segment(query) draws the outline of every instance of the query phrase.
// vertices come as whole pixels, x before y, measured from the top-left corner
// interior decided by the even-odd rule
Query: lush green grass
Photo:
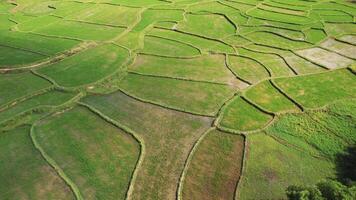
[[[264,128],[272,119],[272,116],[263,112],[250,104],[241,98],[242,97],[237,97],[227,106],[225,110],[222,114],[222,117],[220,123],[221,126],[227,128],[240,131],[247,131]]]
[[[75,96],[75,93],[66,93],[55,90],[54,90],[31,98],[23,102],[18,103],[15,105],[7,109],[0,112],[0,124],[5,121],[10,119],[24,112],[33,110],[33,109],[44,106],[57,106],[64,103],[69,100]]]
[[[205,199],[233,199],[238,180],[241,173],[242,158],[244,146],[244,137],[237,135],[228,134],[215,130],[213,130],[207,133],[207,134],[197,148],[193,155],[191,162],[188,167],[185,180],[184,181],[182,197],[184,199],[198,199],[202,197]]]
[[[276,79],[275,82],[289,95],[298,102],[304,106],[308,108],[317,108],[325,105],[334,101],[339,100],[345,98],[355,97],[356,91],[356,78],[348,69],[342,69],[320,74],[302,76],[298,77]]]
[[[263,81],[247,91],[246,96],[252,101],[269,111],[274,113],[292,111],[298,111],[298,109],[294,103],[292,102],[275,88],[273,86],[270,82],[271,81]]]
[[[231,86],[197,82],[178,80],[167,78],[161,78],[145,76],[133,74],[128,74],[119,85],[126,92],[134,96],[167,106],[191,112],[209,115],[214,115],[226,100],[234,94],[234,90]]]
[[[235,79],[234,75],[231,73],[225,65],[225,57],[222,55],[205,55],[195,58],[189,59],[167,58],[160,57],[154,56],[143,55],[139,55],[136,59],[134,64],[128,68],[132,71],[144,74],[181,78],[197,80],[205,81],[209,81],[223,83],[233,83]]]
[[[242,199],[286,199],[285,190],[287,186],[294,184],[299,184],[306,185],[315,183],[326,178],[334,177],[334,165],[328,161],[312,157],[306,153],[301,152],[283,144],[262,133],[247,136],[248,146],[249,147],[244,168],[244,173],[241,180],[241,184],[239,188],[239,197]]]
[[[0,88],[1,86],[0,95],[0,106],[1,106],[14,100],[36,92],[42,89],[48,88],[51,86],[49,82],[36,76],[32,74],[27,72],[28,73],[10,74],[6,74],[0,75]]]
[[[194,143],[210,126],[212,120],[208,118],[196,116],[170,110],[135,100],[119,92],[103,96],[90,96],[84,99],[84,102],[89,104],[113,119],[135,131],[138,136],[143,139],[145,147],[145,152],[142,164],[138,171],[137,178],[134,185],[133,199],[171,199],[175,198],[178,180],[183,169],[185,161]]]
[[[355,125],[355,114],[350,114],[355,112],[355,102],[349,102],[344,105],[341,103],[336,104],[329,108],[318,111],[310,111],[304,114],[291,114],[283,116],[279,121],[270,127],[267,132],[307,152],[314,154],[318,154],[326,157],[332,159],[336,158],[338,154],[343,152],[344,149],[350,145],[353,145],[356,140],[355,134],[353,134],[356,130]],[[338,109],[339,104],[342,109],[346,108],[347,112]]]
[[[43,158],[38,150],[34,148],[33,144],[30,137],[30,126],[22,126],[24,127],[19,127],[10,131],[0,132],[0,180],[1,178],[0,187],[1,199],[31,199],[35,200],[40,199],[56,200],[61,199],[66,200],[75,199],[73,194],[70,189],[62,179],[57,174],[54,170]]]
[[[62,114],[51,117],[36,125],[34,131],[36,139],[44,150],[58,165],[78,187],[83,197],[87,199],[124,199],[130,182],[131,177],[139,156],[140,147],[136,140],[131,136],[105,121],[87,109],[82,107],[77,107]]]
[[[105,44],[82,52],[73,56],[69,57],[62,61],[58,63],[44,67],[39,69],[38,72],[47,76],[53,79],[60,85],[66,87],[76,87],[84,85],[93,83],[113,73],[122,67],[122,66],[128,58],[128,53],[126,49],[117,46],[112,44]]]

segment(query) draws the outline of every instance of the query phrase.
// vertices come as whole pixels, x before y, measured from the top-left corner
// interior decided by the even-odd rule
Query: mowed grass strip
[[[23,73],[15,74],[4,74],[0,75],[0,107],[5,104],[18,98],[24,97],[25,96],[30,95],[35,92],[44,89],[48,88],[52,85],[49,82],[36,76],[31,73],[27,72]]]
[[[29,111],[36,108],[44,106],[57,106],[64,103],[68,101],[75,96],[75,93],[70,93],[62,92],[55,90],[46,93],[31,98],[23,102],[21,102],[12,107],[9,108],[5,110],[0,111],[0,124],[24,112]]]
[[[57,115],[42,121],[35,126],[34,133],[39,144],[44,150],[58,165],[77,186],[85,199],[124,199],[130,182],[131,177],[139,156],[140,147],[137,141],[132,137],[126,133],[105,121],[95,114],[83,107],[76,107],[60,115]]]
[[[161,78],[132,74],[128,74],[119,84],[120,88],[129,94],[142,99],[176,109],[206,115],[213,115],[217,112],[224,102],[232,96],[235,90],[231,86],[208,83],[178,80],[169,78]]]
[[[268,133],[277,137],[301,149],[312,154],[318,154],[331,159],[335,159],[339,153],[342,153],[348,145],[352,145],[356,140],[355,134],[356,129],[354,125],[356,121],[355,118],[351,117],[355,111],[355,103],[351,102],[345,105],[341,101],[332,107],[317,111],[310,111],[306,113],[298,114],[289,114],[284,116],[277,122],[267,129]],[[337,108],[338,105],[348,108],[348,112],[340,112]]]
[[[275,82],[280,87],[289,95],[295,100],[299,103],[308,108],[316,108],[321,107],[325,105],[334,101],[346,98],[354,98],[356,93],[356,78],[349,70],[345,69],[340,69],[334,71],[318,74],[308,75],[297,77],[276,79]]]
[[[317,183],[319,181],[326,178],[334,177],[334,165],[330,162],[312,157],[307,154],[294,149],[278,142],[272,138],[262,133],[247,136],[248,147],[249,147],[244,168],[244,173],[242,177],[238,191],[239,191],[239,199],[286,199],[285,190],[289,185],[301,184],[301,185]]]
[[[252,89],[247,90],[246,95],[249,99],[267,110],[274,113],[290,111],[298,111],[298,107],[291,101],[281,93],[275,88],[273,86],[270,82],[271,81],[264,81],[260,83],[251,88]]]
[[[56,81],[59,85],[66,87],[76,87],[96,82],[97,81],[108,76],[116,71],[121,68],[123,64],[128,60],[129,54],[127,50],[112,44],[106,44],[90,49],[89,49],[66,59],[58,63],[41,68],[36,71],[47,76],[51,78]]]
[[[232,83],[235,79],[235,78],[225,65],[225,57],[222,55],[203,55],[199,57],[190,59],[166,58],[154,56],[144,55],[139,55],[136,59],[134,64],[128,68],[132,71],[144,74],[163,76],[178,78],[182,78],[195,80],[216,82],[221,83]]]
[[[194,153],[186,174],[184,178],[182,199],[199,199],[203,197],[207,200],[209,199],[213,200],[220,199],[233,199],[234,197],[236,186],[241,173],[241,169],[244,145],[244,137],[237,135],[228,134],[215,130],[213,130],[207,133],[207,134],[199,145]]]
[[[222,127],[239,131],[251,131],[265,127],[273,118],[273,116],[269,114],[263,112],[246,101],[242,97],[237,97],[227,106],[222,114],[221,119],[219,123]]]
[[[132,199],[145,199],[149,200],[164,199],[172,199],[176,198],[177,183],[179,182],[179,178],[184,168],[185,161],[187,158],[191,149],[200,136],[211,126],[212,118],[200,117],[171,110],[138,101],[120,92],[116,92],[108,95],[100,96],[90,96],[83,99],[82,101],[88,104],[114,120],[134,131],[142,139],[145,146],[145,151],[142,163],[138,169],[136,178],[133,187]]]
[[[74,200],[75,198],[71,190],[61,178],[57,174],[54,170],[42,157],[39,151],[35,149],[30,137],[30,126],[22,126],[6,132],[0,132],[0,152],[1,150],[0,159],[0,191],[2,199],[22,199],[35,200],[39,199],[58,200]]]
[[[172,40],[158,37],[150,36],[145,36],[144,43],[144,47],[140,53],[158,55],[172,57],[190,57],[200,55],[200,53],[199,49],[187,44]]]

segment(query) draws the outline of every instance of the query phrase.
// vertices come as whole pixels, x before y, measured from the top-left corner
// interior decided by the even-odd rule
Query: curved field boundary
[[[346,55],[344,55],[338,52],[331,49],[326,48],[321,46],[320,44],[319,46],[316,46],[319,48],[327,51],[330,52],[337,54],[340,56],[350,59],[354,61],[356,61],[356,59],[348,56]]]
[[[53,90],[56,88],[52,85],[48,87],[47,88],[41,89],[32,93],[28,95],[27,95],[14,99],[11,101],[7,103],[0,107],[0,112],[16,105],[17,104],[27,100],[28,99],[32,98],[32,97],[40,95],[52,90]]]
[[[122,130],[133,137],[139,144],[140,146],[140,151],[139,158],[135,166],[132,176],[130,180],[129,187],[127,190],[126,196],[126,200],[130,200],[132,198],[132,194],[134,190],[134,186],[138,171],[139,170],[141,166],[146,153],[146,149],[143,138],[142,138],[132,130],[131,129],[115,120],[114,120],[102,113],[100,111],[93,107],[87,104],[82,102],[78,102],[78,104],[84,107],[85,107],[109,123]]]
[[[188,154],[188,156],[186,160],[185,159],[184,167],[181,173],[178,184],[177,185],[176,196],[176,200],[182,200],[182,195],[184,184],[185,179],[187,171],[192,159],[195,152],[199,145],[209,132],[215,129],[215,127],[210,127],[209,129],[204,132],[194,144]]]
[[[246,169],[245,168],[247,160],[248,148],[247,136],[244,134],[240,134],[243,136],[244,140],[244,146],[243,150],[241,166],[240,171],[241,171],[240,174],[239,179],[237,181],[234,196],[234,200],[239,200],[239,191],[240,187],[244,174],[244,173]]]
[[[79,189],[76,185],[64,172],[59,166],[43,149],[39,144],[37,140],[34,132],[34,128],[37,124],[41,122],[41,120],[39,120],[32,125],[30,131],[30,136],[34,146],[40,153],[47,163],[52,166],[52,167],[57,173],[64,181],[70,188],[74,194],[77,200],[84,200],[84,199]],[[54,116],[53,114],[52,117]]]
[[[248,85],[253,85],[250,81],[246,80],[238,75],[238,74],[231,69],[229,60],[228,55],[229,54],[225,54],[225,61],[224,63],[226,67],[235,77],[237,79],[247,84]]]
[[[271,79],[270,81],[269,79],[269,81],[274,88],[280,93],[288,99],[293,103],[303,112],[304,110],[303,106],[290,96],[281,88]]]

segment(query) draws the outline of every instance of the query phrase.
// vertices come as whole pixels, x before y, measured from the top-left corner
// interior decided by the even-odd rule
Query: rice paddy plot
[[[335,101],[346,98],[350,98],[355,97],[356,91],[355,92],[356,84],[356,78],[349,70],[345,69],[340,69],[333,71],[319,74],[300,76],[301,77],[284,78],[276,79],[275,83],[285,91],[289,95],[295,100],[304,106],[308,108],[318,108]]]
[[[325,67],[331,69],[346,67],[354,62],[352,61],[354,60],[349,59],[338,54],[327,50],[316,47],[312,47],[314,48],[310,48],[296,51],[297,54],[309,60]]]
[[[291,101],[285,96],[281,93],[272,85],[270,81],[264,81],[254,86],[246,91],[246,97],[260,106],[269,111],[275,113],[293,111],[298,111],[298,107]]]
[[[245,57],[253,58],[253,59],[257,61],[261,64],[265,66],[265,68],[269,70],[272,76],[276,77],[281,76],[289,76],[293,75],[293,71],[292,71],[281,57],[275,54],[267,53],[261,53],[260,51],[256,50],[251,50],[243,48],[239,48],[238,50],[239,54]]]
[[[13,31],[0,32],[0,45],[5,45],[11,47],[17,48],[25,51],[25,50],[36,53],[42,54],[47,56],[51,56],[65,51],[71,49],[80,43],[79,41],[75,40],[48,37],[40,35],[33,34]]]
[[[160,78],[133,74],[131,73],[125,77],[119,85],[122,90],[129,94],[144,100],[172,108],[184,111],[213,116],[219,109],[226,100],[233,96],[234,88],[227,85],[190,81],[179,80],[168,78]]]
[[[305,48],[312,46],[310,44],[303,41],[292,40],[278,35],[274,33],[263,31],[260,32],[256,32],[252,33],[246,35],[247,38],[255,42],[255,43],[285,49],[291,50]]]
[[[122,66],[127,60],[129,56],[127,50],[121,47],[119,47],[113,44],[106,44],[99,46],[86,50],[75,55],[67,58],[58,63],[46,66],[37,70],[38,72],[47,76],[53,79],[57,83],[61,86],[68,87],[77,87],[93,83],[102,79],[119,70]]]
[[[96,23],[106,25],[119,26],[123,26],[127,27],[133,24],[137,21],[139,13],[139,8],[135,8],[129,7],[119,6],[104,4],[100,4],[98,5],[94,5],[86,9],[80,11],[71,15],[68,15],[64,18],[68,19]]]
[[[52,36],[68,38],[83,40],[92,40],[101,41],[108,40],[112,39],[121,33],[125,30],[125,28],[108,26],[82,22],[64,20],[60,18],[51,16],[44,16],[42,17],[36,17],[36,19],[28,21],[23,24],[19,24],[18,26],[21,31],[28,31],[49,36]],[[96,31],[100,29],[100,32]]]
[[[267,133],[272,135],[308,153],[326,157],[330,159],[334,159],[356,140],[356,136],[351,133],[356,131],[354,124],[356,119],[350,118],[348,114],[339,113],[336,109],[329,109],[328,107],[319,111],[310,111],[306,113],[296,114],[289,114],[285,115],[277,122],[267,129]],[[356,104],[350,104],[354,106]]]
[[[0,77],[0,107],[4,106],[3,105],[15,100],[16,99],[22,98],[37,92],[48,88],[52,85],[47,81],[34,75],[31,73],[25,72],[27,73],[13,74],[1,74]]]
[[[235,80],[234,76],[228,69],[225,65],[225,57],[222,55],[203,55],[199,57],[190,59],[168,58],[155,56],[143,55],[138,55],[133,65],[129,67],[129,70],[135,72],[142,74],[171,77],[176,78],[188,79],[200,81],[207,81],[220,83],[233,84]]]
[[[216,40],[211,40],[194,35],[189,34],[172,30],[160,29],[155,28],[148,32],[149,35],[158,36],[169,39],[180,41],[180,42],[189,44],[205,52],[224,53],[234,53],[235,51],[232,47],[220,41]]]
[[[38,61],[43,59],[47,57],[42,54],[41,54],[34,52],[20,49],[6,46],[1,46],[1,43],[0,45],[0,69],[3,68],[14,68],[18,66],[22,66],[27,64],[30,63]]]
[[[233,56],[229,56],[228,58],[229,62],[228,64],[231,69],[236,75],[242,79],[252,83],[256,83],[260,81],[269,77],[269,74],[265,67],[260,63],[255,60],[252,59],[247,57]]]
[[[289,185],[311,184],[316,183],[321,180],[335,176],[334,165],[326,160],[315,158],[303,152],[296,150],[291,147],[277,141],[265,134],[261,133],[247,136],[247,145],[248,147],[244,169],[244,172],[238,189],[239,199],[286,199],[285,190]]]
[[[185,15],[185,20],[178,23],[177,29],[187,32],[196,34],[211,38],[217,38],[219,39],[224,38],[235,33],[235,28],[233,24],[227,20],[225,16],[216,14],[187,14],[189,15]],[[214,30],[212,31],[205,31],[207,30]],[[201,23],[203,21],[206,23]]]
[[[145,30],[147,27],[156,22],[167,21],[179,21],[183,19],[183,16],[184,10],[176,9],[147,9],[147,10],[143,12],[140,22],[133,28],[133,32],[139,32]]]
[[[6,109],[0,111],[0,124],[8,120],[24,113],[27,112],[31,111],[37,108],[46,107],[54,107],[64,103],[68,101],[75,96],[75,93],[68,93],[62,92],[55,90],[46,93],[35,96],[25,101],[17,103],[17,104]]]
[[[124,199],[139,156],[140,146],[133,137],[105,121],[98,116],[87,109],[82,107],[77,107],[66,112],[46,119],[35,125],[34,132],[34,136],[39,144],[49,157],[51,157],[56,163],[73,182],[79,189],[84,199]]]
[[[305,40],[308,42],[312,42],[310,43],[316,44],[324,40],[327,36],[327,35],[324,30],[325,29],[318,29],[312,28],[310,29],[304,30],[303,32],[305,35]]]
[[[206,134],[195,151],[192,156],[191,162],[189,163],[183,184],[182,199],[199,199],[203,196],[205,200],[211,199],[213,200],[218,199],[233,199],[237,183],[241,173],[241,169],[244,146],[244,137],[237,135],[227,134],[216,130],[212,130]]]
[[[355,54],[356,50],[356,46],[346,43],[338,41],[334,39],[328,39],[320,44],[320,46],[329,50],[333,51],[350,58],[355,59],[356,59],[356,55]]]
[[[133,185],[133,190],[132,199],[172,199],[176,198],[177,183],[183,170],[185,161],[196,140],[211,126],[212,119],[204,117],[195,116],[180,112],[174,111],[150,104],[141,102],[127,96],[120,92],[116,92],[108,95],[100,96],[96,95],[87,97],[83,101],[101,112],[112,119],[134,131],[144,144],[144,155],[142,163],[137,169],[137,176]]]
[[[351,45],[356,45],[356,35],[345,35],[340,37],[337,39],[346,43],[353,44]]]
[[[336,37],[342,36],[348,34],[353,34],[355,33],[356,25],[355,23],[325,23],[325,30],[328,35]]]
[[[59,200],[74,200],[75,198],[71,190],[68,186],[58,175],[54,170],[43,158],[38,150],[34,148],[30,135],[30,126],[22,126],[9,131],[0,132],[0,180],[1,178],[0,187],[1,199],[25,199],[34,200],[38,199]]]
[[[247,102],[247,101],[240,97],[236,97],[233,101],[228,104],[222,114],[219,124],[221,127],[237,131],[251,131],[264,128],[273,118],[273,116],[262,111],[251,104]]]
[[[152,36],[145,36],[144,44],[144,48],[141,51],[141,53],[153,55],[163,56],[170,57],[178,57],[176,58],[183,57],[193,57],[199,55],[200,53],[199,49],[185,43],[180,42],[173,40],[158,37]]]
[[[284,52],[282,55],[282,56],[286,61],[297,73],[297,74],[301,74],[316,73],[326,71],[325,68],[324,68],[305,59],[293,53],[289,52]]]
[[[298,41],[302,42],[304,39],[304,35],[301,31],[297,30],[293,30],[284,28],[279,28],[268,26],[239,26],[239,34],[244,35],[251,34],[255,34],[258,32],[263,32],[270,35],[275,38],[279,38],[279,36],[282,41],[289,43],[297,42]],[[282,46],[283,48],[283,45],[279,45]]]

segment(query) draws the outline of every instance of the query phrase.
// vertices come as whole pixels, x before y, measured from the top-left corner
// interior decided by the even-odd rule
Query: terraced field
[[[198,200],[241,199],[286,199],[285,189],[290,185],[313,185],[321,180],[338,178],[338,157],[356,145],[356,6],[355,1],[337,0],[77,0],[3,0],[0,6],[0,200],[25,199],[86,199]]]

